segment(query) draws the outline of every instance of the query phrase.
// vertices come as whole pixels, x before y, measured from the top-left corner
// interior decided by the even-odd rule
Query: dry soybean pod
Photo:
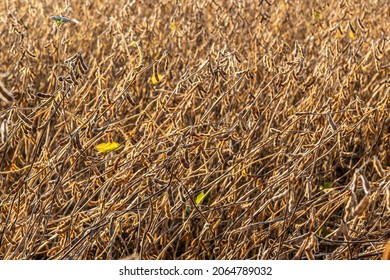
[[[4,119],[1,124],[0,129],[1,139],[2,143],[5,143],[7,140],[7,119]]]
[[[81,72],[85,73],[88,72],[89,69],[84,60],[82,56],[81,51],[80,53],[78,63],[79,63],[83,71]]]
[[[12,103],[14,100],[13,94],[8,90],[7,90],[1,80],[0,83],[0,99],[4,101],[6,103]]]
[[[178,136],[174,144],[171,148],[167,153],[167,156],[171,156],[177,149],[181,141],[182,137],[183,136]]]
[[[382,165],[377,156],[374,156],[373,163],[374,168],[378,174],[379,176],[384,177],[386,172],[385,171],[382,166]]]

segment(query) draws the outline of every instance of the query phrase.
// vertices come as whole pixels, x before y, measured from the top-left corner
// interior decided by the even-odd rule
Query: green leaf
[[[54,21],[58,24],[66,23],[71,21],[71,19],[65,17],[59,16],[51,16],[50,19]]]
[[[313,16],[315,20],[319,20],[320,16],[320,12],[316,11],[318,10],[313,10]]]
[[[331,187],[332,183],[333,182],[325,181],[324,180],[324,184],[319,186],[320,191],[321,190],[328,189]]]
[[[205,194],[203,190],[200,194],[199,193],[195,200],[195,203],[198,205],[202,202],[206,195]]]
[[[327,229],[326,227],[322,227],[318,232],[318,235],[325,238],[325,237],[329,235],[330,233]]]

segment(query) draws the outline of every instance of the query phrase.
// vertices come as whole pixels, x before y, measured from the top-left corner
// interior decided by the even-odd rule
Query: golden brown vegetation
[[[390,213],[389,152],[390,148],[389,87],[390,47],[388,35],[390,28],[389,1],[332,1],[318,6],[310,1],[107,1],[14,1],[1,1],[0,8],[1,55],[0,112],[1,134],[0,157],[0,192],[1,198],[0,259],[118,259],[122,258],[165,259],[380,259],[390,235]],[[63,16],[72,20],[65,23],[52,21],[50,16]]]

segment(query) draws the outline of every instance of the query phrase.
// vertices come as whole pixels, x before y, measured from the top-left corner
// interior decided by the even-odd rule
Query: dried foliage
[[[232,259],[380,259],[390,235],[390,150],[389,83],[390,71],[389,4],[387,0],[361,1],[347,0],[316,4],[311,1],[124,1],[28,1],[15,0],[0,2],[0,73],[0,125],[1,133],[0,156],[0,259]]]

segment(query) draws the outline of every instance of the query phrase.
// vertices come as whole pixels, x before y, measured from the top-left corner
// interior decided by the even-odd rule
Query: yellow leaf
[[[125,146],[118,144],[120,143],[112,142],[108,142],[106,143],[101,143],[96,146],[95,147],[96,150],[101,153],[105,153],[120,149],[124,147]]]
[[[292,115],[293,115],[298,111],[294,108],[290,108],[289,112],[291,116]]]
[[[339,31],[341,30],[337,30],[336,35],[338,39],[342,39],[343,38],[343,34]]]
[[[241,173],[242,173],[243,178],[244,177],[247,177],[248,175],[248,174],[245,168],[243,168]]]
[[[203,190],[200,194],[199,193],[195,200],[195,202],[197,205],[201,203],[205,197],[205,194]]]
[[[150,80],[154,85],[160,82],[160,80],[164,77],[160,74],[153,74],[153,75]]]
[[[351,39],[354,40],[356,36],[355,37],[355,33],[351,30],[350,29],[348,34]]]
[[[174,29],[174,32],[177,28],[177,26],[175,22],[171,22],[170,26],[173,31]]]
[[[130,44],[130,46],[137,47],[138,45],[138,43],[136,41],[132,41]]]

